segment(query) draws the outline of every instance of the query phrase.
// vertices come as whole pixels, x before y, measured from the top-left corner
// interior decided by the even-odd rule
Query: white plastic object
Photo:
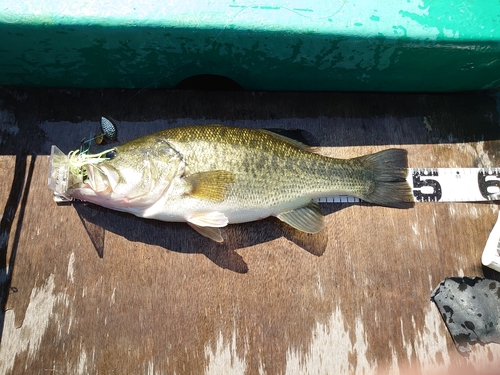
[[[48,183],[48,187],[54,192],[53,199],[57,202],[67,202],[73,200],[67,193],[69,177],[69,161],[68,156],[61,151],[57,146],[53,145],[52,144],[49,164]]]
[[[482,257],[482,264],[500,273],[500,251],[499,247],[500,237],[500,211],[499,216],[490,234],[483,252]]]

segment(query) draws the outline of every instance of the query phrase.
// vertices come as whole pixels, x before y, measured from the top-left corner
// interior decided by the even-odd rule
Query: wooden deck
[[[361,204],[324,204],[328,227],[316,236],[300,234],[273,219],[228,227],[224,232],[226,242],[220,245],[203,238],[186,225],[150,221],[84,204],[56,205],[47,186],[48,154],[52,143],[66,152],[79,146],[81,139],[97,129],[101,115],[116,119],[121,142],[162,128],[194,123],[222,123],[236,126],[305,128],[320,140],[322,154],[347,158],[395,146],[407,148],[411,167],[500,166],[500,128],[498,108],[500,100],[489,94],[423,95],[163,91],[81,90],[41,90],[0,88],[0,209],[2,214],[0,230],[0,281],[10,281],[4,300],[6,309],[1,321],[0,374],[396,374],[406,369],[410,374],[447,373],[482,374],[492,372],[500,366],[500,345],[474,346],[469,359],[458,354],[435,305],[429,299],[431,291],[447,276],[485,276],[498,279],[498,274],[481,267],[481,253],[498,215],[498,204],[458,203],[418,203],[413,209],[400,210]]]

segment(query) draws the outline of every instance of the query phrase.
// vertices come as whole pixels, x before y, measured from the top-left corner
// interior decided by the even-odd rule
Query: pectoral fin
[[[229,183],[235,183],[235,177],[234,173],[222,170],[216,170],[218,171],[199,172],[186,177],[186,181],[189,187],[187,194],[195,198],[218,202],[225,200],[227,188]]]
[[[304,206],[288,211],[279,214],[277,217],[281,220],[293,227],[301,231],[308,233],[316,233],[320,231],[324,228],[324,218],[322,214],[321,209],[318,203],[311,201],[310,203]]]
[[[195,231],[204,236],[216,242],[222,243],[224,241],[219,228],[211,227],[202,227],[189,222],[187,224],[191,226]]]

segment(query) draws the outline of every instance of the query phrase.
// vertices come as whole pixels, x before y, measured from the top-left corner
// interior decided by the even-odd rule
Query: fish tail
[[[401,208],[409,208],[414,200],[411,188],[406,180],[408,172],[407,151],[403,149],[388,149],[383,151],[368,155],[363,156],[360,158],[367,171],[370,171],[371,178],[368,191],[361,196],[360,198],[368,202],[380,205]]]

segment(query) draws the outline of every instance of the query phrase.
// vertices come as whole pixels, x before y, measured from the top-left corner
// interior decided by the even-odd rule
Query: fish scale
[[[254,202],[267,206],[273,195],[283,196],[288,190],[288,195],[282,199],[294,198],[312,190],[331,191],[337,181],[327,177],[333,174],[337,175],[340,182],[341,188],[347,188],[357,192],[363,189],[363,177],[352,178],[360,168],[355,166],[352,161],[342,160],[343,170],[330,163],[334,159],[308,152],[308,148],[299,149],[294,142],[277,142],[273,135],[261,132],[245,129],[243,134],[239,135],[239,129],[220,127],[207,127],[203,126],[181,132],[182,128],[175,128],[175,132],[165,131],[165,136],[180,153],[184,155],[187,167],[191,170],[205,170],[220,169],[233,171],[239,177],[231,190],[234,194],[230,194],[228,199],[248,200],[248,196],[259,198]],[[205,139],[212,139],[214,144],[219,144],[212,153],[206,151],[209,146]],[[241,169],[241,165],[254,165],[253,169]],[[251,144],[252,148],[247,148],[247,144]],[[237,154],[237,158],[232,157]]]

